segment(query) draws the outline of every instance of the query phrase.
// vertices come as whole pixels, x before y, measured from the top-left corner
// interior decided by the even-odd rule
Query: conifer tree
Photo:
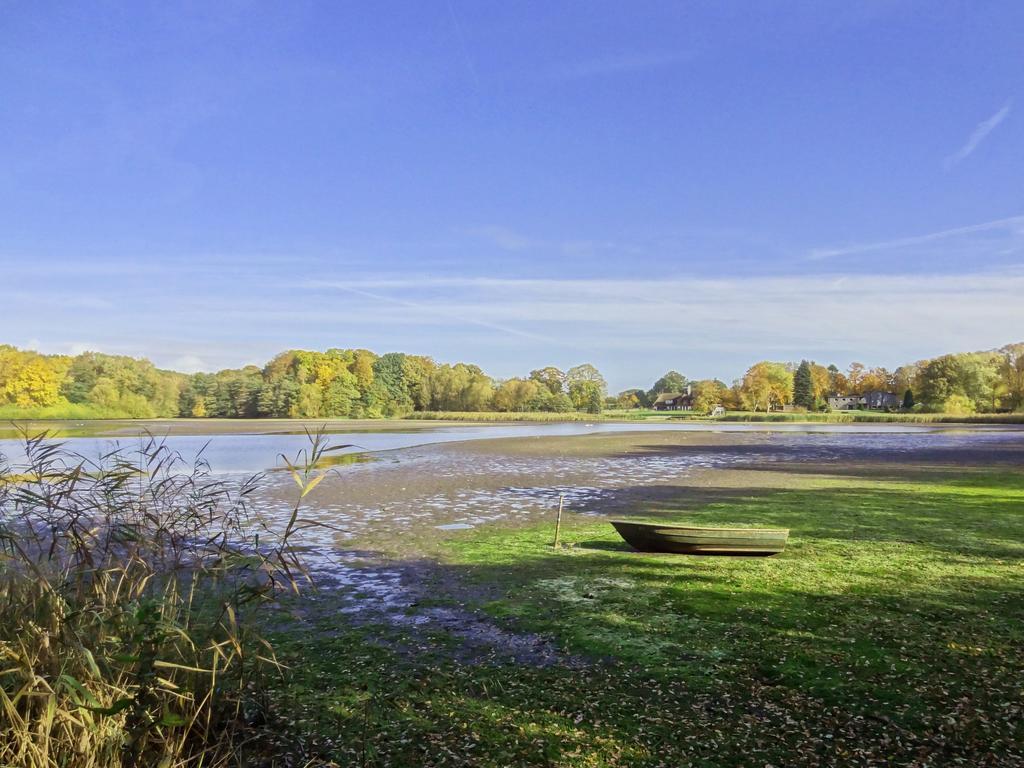
[[[807,360],[803,360],[797,369],[793,381],[793,401],[795,405],[810,409],[814,408],[815,402],[812,377],[810,364]]]

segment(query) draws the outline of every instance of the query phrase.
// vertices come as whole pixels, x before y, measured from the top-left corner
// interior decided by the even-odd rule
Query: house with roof
[[[692,410],[694,401],[694,397],[692,393],[692,387],[688,385],[684,392],[674,393],[660,393],[652,405],[654,410],[665,411]]]
[[[897,394],[880,390],[871,390],[862,394],[832,395],[828,396],[828,405],[831,410],[846,410],[865,409],[876,410],[897,409],[902,406],[902,398]]]

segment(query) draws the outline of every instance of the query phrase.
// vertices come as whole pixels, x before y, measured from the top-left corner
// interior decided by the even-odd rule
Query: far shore
[[[583,414],[565,414],[565,418],[556,418],[557,414],[503,413],[477,413],[429,414],[421,414],[406,418],[356,419],[335,418],[303,419],[254,418],[250,419],[194,418],[141,419],[52,419],[12,419],[0,423],[0,439],[17,438],[23,430],[31,435],[46,432],[56,437],[125,437],[145,434],[187,436],[238,434],[298,434],[320,430],[328,434],[372,432],[432,430],[447,427],[487,426],[526,424],[592,423],[676,424],[683,422],[707,425],[711,430],[717,425],[749,423],[800,425],[842,424],[883,426],[887,424],[961,428],[973,426],[1024,425],[1024,414],[986,414],[960,417],[942,414],[882,414],[846,412],[828,414],[762,413],[732,413],[715,418],[675,413],[632,415],[627,413]]]

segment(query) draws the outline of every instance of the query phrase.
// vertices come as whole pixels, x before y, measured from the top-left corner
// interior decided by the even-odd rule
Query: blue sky
[[[647,385],[667,369],[732,380],[757,358],[894,365],[933,354],[997,346],[1024,338],[1024,4],[1017,2],[509,3],[442,0],[438,2],[302,3],[5,4],[0,34],[0,340],[57,353],[89,349],[148,356],[161,365],[189,371],[262,362],[283,348],[363,347],[430,354],[443,361],[468,360],[503,378],[547,364],[596,363],[614,389]]]

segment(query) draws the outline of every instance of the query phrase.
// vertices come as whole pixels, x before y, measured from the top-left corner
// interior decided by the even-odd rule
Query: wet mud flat
[[[514,626],[495,621],[479,608],[493,595],[487,585],[460,579],[442,565],[446,541],[479,529],[512,528],[553,520],[560,498],[565,502],[565,524],[607,516],[648,515],[668,500],[698,506],[728,494],[753,495],[765,489],[790,487],[802,473],[896,477],[905,472],[947,474],[974,468],[1024,465],[1024,431],[945,430],[920,434],[698,433],[656,432],[502,439],[426,446],[371,454],[371,460],[337,467],[306,500],[303,516],[332,526],[309,529],[302,546],[317,588],[296,612],[309,618],[330,614],[354,625],[399,628],[414,637],[447,636],[451,652],[461,659],[509,661],[539,666],[581,664],[582,660],[566,657],[549,638],[517,632]],[[287,514],[294,499],[294,486],[285,473],[268,472],[260,482],[255,501],[274,516]]]

